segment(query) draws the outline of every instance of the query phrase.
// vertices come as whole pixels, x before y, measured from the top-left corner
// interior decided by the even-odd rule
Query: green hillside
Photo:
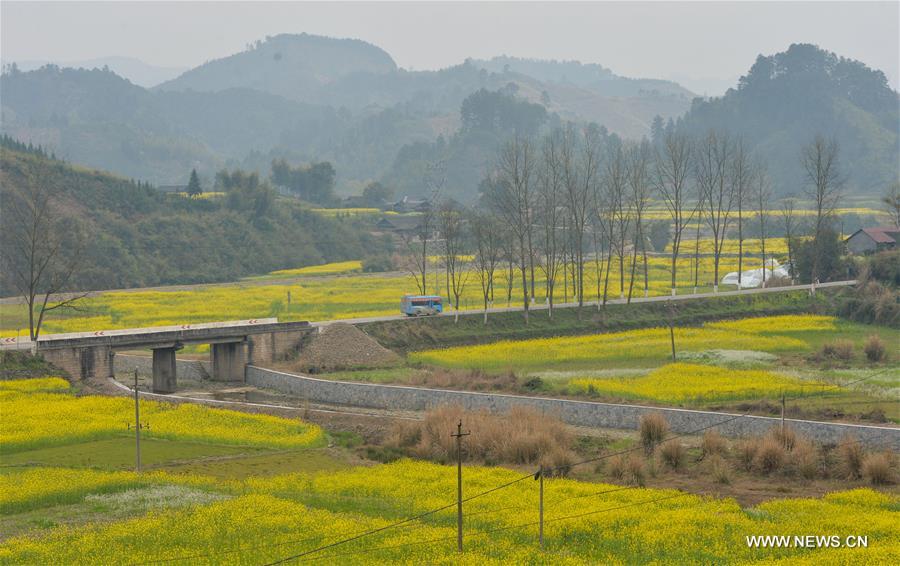
[[[23,151],[19,145],[4,138],[0,153],[0,187],[5,204],[40,183],[57,193],[54,209],[71,223],[72,234],[81,234],[79,238],[66,236],[64,244],[72,248],[81,247],[82,266],[69,287],[84,290],[224,281],[276,269],[359,258],[380,245],[351,220],[329,219],[303,209],[294,199],[279,199],[269,185],[252,175],[232,174],[232,188],[220,197],[197,199],[162,192],[141,183],[56,160],[35,151]],[[0,240],[5,249],[12,245],[15,236],[11,222]],[[0,274],[0,295],[6,296],[16,293]]]
[[[840,150],[840,161],[849,193],[862,194],[882,194],[886,187],[897,180],[900,157],[900,97],[889,86],[884,74],[863,64],[807,44],[793,44],[787,51],[770,56],[759,56],[747,74],[741,78],[737,88],[729,90],[723,97],[696,101],[678,125],[690,133],[701,134],[710,129],[725,130],[741,135],[768,164],[777,190],[782,193],[799,193],[803,183],[799,151],[818,133],[837,140]]]

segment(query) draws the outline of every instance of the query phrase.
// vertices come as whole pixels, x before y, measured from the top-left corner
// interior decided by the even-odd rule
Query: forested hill
[[[340,39],[304,34],[281,34],[257,42],[243,52],[208,62],[158,86],[158,90],[182,91],[187,90],[215,92],[235,88],[249,88],[282,96],[289,99],[307,101],[314,97],[322,87],[354,73],[370,73],[376,75],[396,71],[396,65],[388,53],[370,43],[353,39]]]
[[[294,200],[279,200],[270,186],[251,175],[231,174],[230,191],[217,198],[194,199],[168,193],[109,174],[53,159],[34,151],[23,151],[20,145],[4,139],[0,151],[0,196],[7,205],[18,191],[27,192],[40,183],[58,193],[53,210],[64,217],[70,231],[63,240],[66,246],[83,246],[81,266],[69,288],[84,290],[225,281],[282,268],[363,257],[381,245],[351,221],[329,219],[301,209]],[[12,221],[0,235],[4,248],[16,237]],[[16,294],[0,273],[0,296]]]
[[[784,52],[769,56],[760,56],[735,89],[730,89],[723,97],[706,100],[697,99],[679,124],[690,133],[702,133],[714,128],[740,134],[768,164],[777,189],[784,193],[801,191],[802,169],[799,165],[801,148],[817,133],[833,138],[839,143],[841,168],[846,177],[848,193],[880,194],[897,178],[900,159],[900,97],[889,86],[884,74],[857,61],[841,57],[810,44],[793,44]]]
[[[472,64],[491,72],[504,73],[514,72],[552,83],[566,83],[590,89],[606,96],[635,96],[652,93],[690,98],[695,97],[691,91],[672,81],[657,79],[640,79],[618,76],[611,70],[598,64],[584,63],[577,61],[564,61],[532,59],[504,56],[498,56],[488,60],[471,60]]]

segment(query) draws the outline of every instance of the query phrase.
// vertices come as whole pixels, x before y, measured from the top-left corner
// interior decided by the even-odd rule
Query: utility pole
[[[139,396],[138,389],[138,369],[135,367],[134,374],[134,390],[135,412],[135,422],[136,444],[136,464],[135,469],[136,473],[141,473],[141,460],[140,437],[141,422],[140,421]]]
[[[457,540],[458,552],[463,552],[462,533],[463,518],[462,509],[462,455],[461,449],[462,445],[462,437],[467,436],[471,433],[469,432],[462,433],[462,421],[460,420],[457,426],[457,432],[450,435],[456,438],[457,448],[457,528]]]
[[[781,401],[781,426],[782,438],[784,438],[785,426],[785,395],[783,391]]]
[[[543,466],[541,465],[535,477],[535,479],[539,481],[539,541],[541,550],[544,550],[544,481]]]

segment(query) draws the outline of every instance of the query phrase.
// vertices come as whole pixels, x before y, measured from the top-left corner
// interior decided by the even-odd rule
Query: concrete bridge
[[[170,393],[175,392],[177,380],[176,352],[184,346],[191,344],[209,344],[213,380],[228,381],[243,381],[247,364],[273,362],[296,349],[305,335],[317,329],[308,322],[279,322],[274,318],[239,321],[193,324],[173,326],[48,335],[39,337],[37,342],[8,338],[0,341],[0,350],[28,350],[43,356],[45,360],[64,370],[76,379],[114,376],[114,357],[117,351],[152,349],[153,392]]]

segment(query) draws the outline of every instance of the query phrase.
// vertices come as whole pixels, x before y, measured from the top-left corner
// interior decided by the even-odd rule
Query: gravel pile
[[[315,372],[362,367],[371,368],[392,366],[400,362],[402,357],[382,346],[374,339],[353,325],[344,323],[335,323],[322,328],[301,346],[300,354],[293,365],[297,370]]]

